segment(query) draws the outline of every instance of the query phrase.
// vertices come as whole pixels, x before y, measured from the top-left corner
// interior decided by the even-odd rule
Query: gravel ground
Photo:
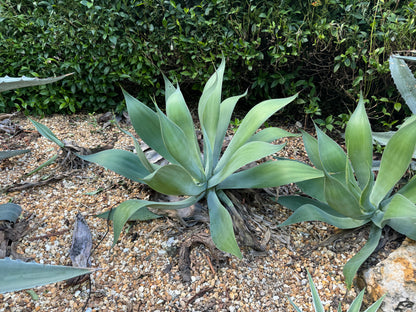
[[[98,166],[91,165],[53,183],[0,195],[0,203],[11,201],[22,206],[26,216],[31,216],[30,225],[34,230],[18,244],[18,252],[40,263],[70,265],[69,252],[76,213],[82,212],[91,230],[95,248],[91,257],[92,267],[102,269],[91,275],[91,289],[87,281],[76,286],[68,286],[63,282],[36,288],[33,293],[22,291],[0,295],[0,311],[81,311],[88,300],[86,311],[294,311],[288,300],[288,296],[305,311],[312,311],[311,298],[307,279],[306,268],[312,275],[326,308],[335,311],[340,301],[345,311],[357,292],[353,289],[347,293],[342,273],[343,266],[364,242],[362,235],[355,235],[327,244],[321,243],[337,231],[331,226],[317,222],[308,222],[279,229],[275,225],[285,220],[290,212],[286,209],[270,201],[254,204],[252,209],[259,219],[258,229],[267,245],[264,254],[246,248],[242,249],[244,258],[226,257],[218,263],[213,260],[208,249],[199,244],[191,252],[191,282],[183,282],[178,267],[178,249],[184,240],[192,235],[192,229],[185,230],[175,220],[164,218],[149,222],[133,223],[126,227],[117,245],[112,249],[112,227],[104,220],[97,218],[93,215],[107,210],[130,198],[149,198],[149,191],[138,183],[133,183]],[[28,120],[23,117],[14,117],[13,122],[25,130],[12,137],[0,132],[0,150],[30,147],[31,153],[11,158],[0,163],[0,187],[23,182],[38,182],[63,173],[62,169],[55,165],[44,169],[29,177],[22,177],[59,151],[55,144],[39,136]],[[128,149],[133,145],[132,141],[113,126],[103,128],[92,115],[57,116],[41,119],[60,139],[71,140],[84,147],[93,147],[106,145],[115,141],[115,148]],[[305,155],[300,138],[291,138],[281,156],[304,160]]]

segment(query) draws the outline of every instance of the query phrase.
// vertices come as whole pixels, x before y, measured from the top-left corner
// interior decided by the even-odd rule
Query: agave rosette
[[[365,111],[364,102],[361,97],[359,103],[348,123],[345,135],[347,153],[316,126],[317,140],[307,133],[303,134],[304,145],[310,159],[316,168],[324,171],[324,177],[297,183],[302,191],[311,197],[295,196],[281,196],[278,202],[295,212],[280,226],[292,224],[297,222],[318,220],[326,222],[342,229],[355,228],[371,222],[370,234],[368,240],[358,253],[346,263],[344,270],[347,286],[351,287],[354,276],[360,266],[370,255],[378,245],[382,232],[383,227],[387,225],[412,239],[416,239],[416,177],[412,178],[406,185],[395,193],[393,189],[405,173],[409,166],[416,146],[416,119],[410,120],[399,129],[392,137],[387,144],[381,159],[380,167],[376,179],[372,170],[373,154],[372,135],[369,121]]]
[[[213,241],[219,249],[241,257],[241,253],[236,241],[230,212],[232,204],[223,189],[254,188],[265,188],[320,177],[322,172],[299,162],[289,160],[269,161],[243,171],[235,172],[240,168],[252,162],[278,152],[283,148],[284,144],[271,144],[275,139],[295,135],[279,128],[271,127],[257,132],[260,126],[272,115],[295,99],[296,95],[287,98],[266,100],[253,107],[247,114],[224,152],[220,152],[235,105],[245,94],[228,98],[221,102],[221,93],[225,64],[224,60],[206,84],[198,104],[198,113],[203,140],[203,151],[199,146],[192,117],[179,87],[176,87],[165,77],[165,88],[166,114],[156,106],[156,112],[126,92],[124,94],[130,119],[137,135],[149,146],[170,163],[163,167],[149,162],[142,151],[138,141],[130,134],[134,140],[137,154],[122,150],[108,150],[95,154],[81,157],[86,160],[93,162],[133,180],[146,184],[158,192],[169,195],[184,196],[183,200],[175,202],[160,202],[131,199],[121,203],[110,217],[114,224],[114,243],[117,241],[124,225],[129,220],[146,220],[159,217],[147,208],[170,209],[180,209],[196,203],[202,198],[206,198],[210,217],[210,230]]]

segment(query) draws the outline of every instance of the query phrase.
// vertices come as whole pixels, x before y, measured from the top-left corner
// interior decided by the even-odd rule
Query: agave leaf
[[[195,131],[193,120],[179,87],[170,95],[166,103],[166,113],[168,118],[180,128],[181,128],[190,147],[193,149],[192,154],[193,154],[200,158],[200,154],[201,154]]]
[[[58,139],[48,127],[40,123],[35,121],[30,118],[28,118],[36,128],[39,133],[44,137],[55,143],[60,147],[62,148],[66,145],[63,142]]]
[[[226,132],[230,123],[232,113],[239,99],[247,95],[247,91],[243,94],[238,96],[234,96],[226,99],[221,103],[220,108],[220,112],[217,131],[216,135],[215,140],[213,155],[213,162],[214,160],[213,166],[215,166],[219,158],[223,144],[224,139],[226,134]]]
[[[140,161],[138,157],[133,153],[127,151],[115,149],[105,150],[94,154],[88,155],[76,155],[80,158],[90,162],[93,162],[105,168],[113,171],[129,179],[139,182],[143,182],[143,178],[149,175],[150,173]]]
[[[296,183],[303,193],[322,202],[326,203],[326,201],[324,191],[324,179],[325,178],[322,177],[318,178],[302,181]]]
[[[267,100],[260,103],[255,106],[250,110],[242,121],[240,126],[236,132],[230,143],[219,162],[214,171],[214,173],[218,173],[229,161],[236,151],[250,139],[255,132],[269,117],[282,108],[294,100],[298,96],[296,95],[287,98]]]
[[[386,223],[397,231],[403,234],[412,239],[416,239],[416,205],[411,201],[405,197],[401,194],[395,194],[385,208],[385,211],[382,222],[382,225],[386,224]]]
[[[179,164],[184,168],[196,179],[200,182],[203,182],[205,178],[204,170],[201,161],[200,152],[195,149],[192,143],[189,142],[187,137],[182,129],[172,121],[157,108],[160,121],[160,125],[164,143],[170,154],[176,161]]]
[[[309,282],[312,295],[313,303],[314,308],[316,312],[324,312],[324,308],[320,298],[319,295],[319,294],[314,284],[311,276],[309,272],[310,271],[307,271],[308,277]]]
[[[4,259],[0,259],[0,270],[2,273],[0,276],[0,293],[12,292],[24,289],[36,287],[69,279],[78,276],[94,272],[97,269],[85,268],[80,268],[64,266],[39,264],[32,262],[25,262],[18,260],[11,260],[9,257]]]
[[[20,215],[22,211],[22,209],[20,205],[12,203],[6,203],[4,204],[0,204],[0,221],[4,221],[3,220],[15,223]]]
[[[326,174],[324,182],[324,189],[326,201],[328,204],[330,206],[341,214],[353,218],[361,218],[365,217],[365,212],[361,210],[359,202],[359,198],[353,193],[343,184],[338,180],[330,175]]]
[[[352,285],[353,279],[357,271],[362,264],[373,252],[377,246],[379,242],[381,236],[382,230],[373,224],[370,229],[369,237],[365,245],[360,249],[358,253],[351,258],[345,265],[343,271],[348,289],[350,289]]]
[[[43,85],[55,82],[60,80],[70,75],[72,75],[72,73],[68,74],[67,74],[56,77],[44,78],[45,79],[36,78],[24,77],[26,76],[20,77],[11,77],[7,76],[3,77],[0,78],[0,92],[8,91],[9,90],[32,86]]]
[[[125,224],[129,220],[137,220],[137,216],[144,216],[149,219],[153,219],[158,216],[150,212],[147,208],[166,209],[179,209],[188,207],[196,203],[202,196],[197,197],[193,196],[184,200],[175,202],[159,202],[133,199],[124,201],[120,205],[116,207],[112,216],[114,237],[113,240],[113,247],[117,242],[121,232]],[[101,214],[100,217],[104,217]]]
[[[365,290],[364,288],[359,294],[353,301],[351,304],[349,310],[348,308],[348,312],[360,312],[361,307]]]
[[[404,60],[416,62],[416,57],[412,56],[405,56],[397,55],[393,55],[394,58],[398,59],[402,59]]]
[[[286,137],[297,137],[301,135],[297,134],[294,134],[280,128],[274,127],[268,127],[254,134],[249,140],[249,142],[254,141],[272,142],[278,139]]]
[[[176,165],[167,165],[161,167],[151,174],[143,179],[144,183],[156,191],[163,194],[172,195],[198,195],[202,193],[205,189],[205,185],[196,185],[193,179],[189,174],[183,167]]]
[[[0,160],[6,159],[11,157],[19,155],[30,152],[30,149],[25,149],[23,150],[12,150],[0,151]]]
[[[165,84],[165,103],[167,103],[169,98],[176,90],[176,89],[169,79],[163,74],[163,76]]]
[[[318,170],[300,162],[289,160],[280,160],[278,161],[269,161],[256,166],[249,169],[234,173],[228,177],[218,185],[217,189],[233,189],[256,188],[261,188],[274,187],[291,183],[322,177],[323,175],[322,171]]]
[[[209,140],[212,147],[214,146],[215,142],[215,138],[217,131],[219,118],[221,98],[222,85],[224,72],[225,68],[225,59],[222,57],[222,61],[219,67],[216,71],[210,78],[206,84],[204,88],[203,92],[200,98],[198,108],[198,113],[201,126],[205,131],[207,135],[205,139]]]
[[[218,184],[238,169],[254,161],[265,157],[275,153],[281,150],[285,145],[285,144],[276,145],[264,142],[254,141],[256,142],[249,142],[240,147],[236,152],[230,159],[228,163],[218,173],[212,177],[209,181],[208,187],[210,188]]]
[[[416,79],[403,59],[398,57],[394,56],[390,56],[389,61],[391,74],[395,84],[400,93],[413,114],[416,114]]]
[[[365,109],[363,97],[360,94],[360,99],[357,107],[349,120],[346,129],[345,136],[348,156],[350,160],[359,184],[360,188],[364,189],[368,183],[371,174],[372,164],[372,153],[373,149],[371,128]]]
[[[158,152],[163,158],[172,163],[176,163],[173,157],[169,153],[166,148],[163,141],[161,133],[159,118],[156,112],[155,112],[143,103],[138,100],[132,96],[124,90],[123,90],[128,112],[133,126],[136,132],[140,138],[154,150]]]
[[[320,158],[322,166],[328,174],[341,173],[346,171],[345,165],[347,162],[347,157],[345,153],[341,147],[333,140],[322,131],[316,126],[317,138]],[[345,177],[339,181],[345,183]]]
[[[117,124],[118,128],[124,133],[132,138],[133,140],[137,156],[142,164],[149,173],[153,172],[160,166],[151,163],[146,157],[139,143],[135,137],[128,131],[123,129]]]
[[[292,305],[296,312],[302,312],[302,310],[289,298],[291,297],[287,297],[289,301]]]
[[[226,209],[221,203],[218,198],[217,194],[213,190],[209,190],[207,197],[207,202],[209,210],[210,222],[210,226],[211,236],[217,248],[221,250],[232,254],[241,259],[242,255],[235,238],[232,220],[230,215]]]
[[[44,162],[36,168],[29,172],[26,176],[30,176],[39,171],[45,167],[46,167],[54,163],[58,157],[59,155],[60,154],[56,154],[50,158],[46,161]]]
[[[279,198],[278,203],[294,211],[294,213],[286,220],[282,223],[278,225],[280,227],[307,221],[321,221],[343,229],[349,229],[361,226],[369,222],[369,220],[359,220],[343,216],[324,203],[319,202],[312,199],[308,201],[303,201],[303,197],[297,196],[284,196]]]
[[[398,193],[402,195],[408,199],[415,204],[416,204],[416,175],[409,181],[408,181],[406,185],[401,188],[398,192]]]
[[[409,166],[413,152],[416,146],[416,121],[400,128],[396,133],[389,141],[383,153],[380,165],[380,169],[374,186],[370,198],[372,204],[377,207],[379,204],[401,178]]]
[[[379,307],[380,307],[386,295],[384,295],[380,298],[374,303],[363,312],[375,312],[379,311]]]
[[[308,155],[308,157],[314,166],[318,169],[323,170],[323,168],[320,157],[318,143],[317,139],[316,139],[306,132],[301,130],[302,134],[302,139],[304,143],[305,149]]]

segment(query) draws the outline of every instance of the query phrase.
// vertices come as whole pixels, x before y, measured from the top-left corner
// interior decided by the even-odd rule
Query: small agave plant
[[[114,225],[114,243],[116,243],[124,225],[129,220],[146,220],[159,217],[147,208],[168,209],[178,209],[190,206],[205,198],[207,203],[210,220],[210,231],[214,244],[221,250],[241,258],[241,253],[235,238],[232,219],[238,212],[224,190],[228,189],[265,188],[321,177],[323,172],[299,162],[289,160],[269,161],[245,170],[236,172],[241,167],[275,153],[285,146],[270,143],[277,139],[293,135],[279,128],[270,127],[256,133],[259,127],[272,115],[295,99],[296,95],[287,98],[266,100],[253,107],[245,117],[225,151],[221,152],[223,143],[233,110],[238,100],[246,94],[231,97],[221,101],[221,93],[225,63],[224,58],[221,64],[205,85],[198,107],[198,114],[203,136],[203,149],[202,154],[199,146],[192,117],[179,87],[175,88],[171,82],[165,78],[166,115],[156,104],[156,112],[124,91],[128,111],[132,124],[138,136],[148,145],[167,160],[169,164],[162,166],[151,163],[145,156],[137,140],[131,135],[135,143],[137,154],[122,150],[107,150],[94,154],[80,157],[88,161],[94,162],[132,180],[146,184],[159,193],[185,197],[178,202],[161,202],[131,199],[120,204],[111,215]]]
[[[314,284],[311,276],[309,272],[307,272],[308,276],[309,283],[312,295],[313,304],[315,312],[324,312],[324,307],[317,290]],[[360,312],[361,307],[365,290],[363,289],[351,304],[347,312]],[[370,306],[363,312],[377,312],[382,303],[384,296],[383,296]],[[302,312],[302,310],[289,298],[290,302],[296,311],[297,312]],[[341,302],[338,307],[337,312],[342,312],[341,307]]]
[[[384,226],[388,225],[397,231],[412,239],[416,239],[416,175],[406,185],[399,190],[393,189],[408,169],[416,144],[416,117],[409,118],[391,138],[387,144],[381,159],[380,167],[376,178],[372,170],[373,156],[372,132],[362,98],[347,124],[345,136],[347,154],[340,146],[316,126],[317,140],[307,133],[303,133],[303,141],[310,160],[316,168],[323,171],[324,177],[298,183],[302,191],[310,197],[298,196],[283,196],[279,198],[278,202],[295,212],[280,226],[306,221],[320,220],[342,229],[356,228],[366,224],[371,224],[369,238],[361,250],[346,263],[343,270],[347,285],[351,287],[353,279],[359,267],[368,258],[378,245]]]

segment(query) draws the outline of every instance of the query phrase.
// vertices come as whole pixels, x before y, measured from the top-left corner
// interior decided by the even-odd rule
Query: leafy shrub
[[[370,255],[378,245],[382,232],[383,227],[387,225],[412,239],[416,239],[416,175],[406,185],[396,192],[392,190],[407,170],[411,161],[416,145],[416,118],[410,118],[392,137],[387,144],[381,159],[380,168],[376,179],[372,169],[373,162],[372,153],[373,148],[371,127],[365,111],[363,98],[361,98],[357,107],[347,124],[345,137],[347,153],[334,141],[316,126],[317,140],[307,133],[303,133],[303,141],[310,160],[315,167],[323,171],[325,177],[298,183],[301,190],[312,198],[300,196],[283,196],[279,198],[278,202],[295,212],[279,226],[283,226],[304,221],[321,220],[342,229],[355,228],[370,223],[371,227],[368,240],[358,253],[347,262],[343,270],[346,280],[347,286],[351,287],[354,276],[360,266]]]
[[[114,244],[116,243],[124,225],[129,220],[146,220],[158,217],[147,208],[170,209],[187,208],[206,197],[209,212],[211,237],[219,249],[241,257],[241,253],[235,239],[232,219],[241,217],[224,190],[229,189],[271,187],[323,176],[321,172],[302,163],[290,160],[268,161],[245,170],[235,172],[241,167],[277,152],[283,148],[284,144],[277,145],[270,143],[279,138],[293,135],[279,128],[269,127],[257,133],[256,130],[273,114],[294,100],[296,96],[280,99],[266,100],[253,107],[242,121],[238,129],[224,152],[222,153],[223,142],[236,102],[246,94],[227,98],[221,102],[222,83],[225,70],[225,59],[205,85],[198,106],[198,113],[203,139],[203,155],[200,149],[191,115],[179,87],[175,88],[169,80],[165,80],[166,115],[156,106],[156,112],[125,92],[126,103],[131,121],[136,132],[142,140],[167,160],[170,164],[161,166],[150,163],[142,151],[137,140],[131,135],[134,140],[137,154],[122,150],[106,150],[95,154],[80,156],[82,159],[93,162],[135,181],[146,184],[158,192],[169,195],[186,196],[183,200],[172,202],[162,202],[133,199],[128,200],[120,204],[111,215],[114,225]],[[101,216],[107,218],[108,214]]]
[[[387,57],[392,50],[415,49],[414,1],[388,1],[366,2],[330,0],[313,4],[303,1],[227,1],[223,0],[183,1],[114,1],[110,4],[102,0],[89,1],[49,0],[37,2],[26,0],[5,0],[0,5],[2,16],[0,27],[2,46],[3,73],[10,75],[52,76],[57,73],[70,71],[75,73],[74,78],[59,85],[39,87],[39,93],[32,97],[23,89],[0,99],[0,110],[9,110],[15,107],[37,113],[113,110],[123,110],[121,86],[148,104],[154,94],[159,101],[163,96],[162,81],[157,78],[161,69],[173,81],[178,77],[186,77],[182,84],[185,97],[195,98],[213,71],[212,60],[226,54],[229,69],[224,73],[225,97],[250,87],[250,100],[283,97],[303,90],[288,112],[292,118],[298,118],[298,112],[312,117],[333,115],[334,121],[344,122],[338,116],[355,101],[361,85],[367,94],[375,95],[369,108],[386,98],[393,98],[395,90],[389,89]],[[383,119],[393,119],[391,104],[383,111],[375,111]]]

